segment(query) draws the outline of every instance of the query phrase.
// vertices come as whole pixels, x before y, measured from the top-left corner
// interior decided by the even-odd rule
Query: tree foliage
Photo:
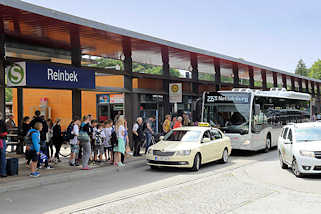
[[[135,63],[135,61],[132,65],[133,72],[144,73],[157,75],[161,75],[163,73],[162,68],[161,66],[157,66],[139,63]],[[98,62],[90,65],[91,66],[103,68],[115,68],[116,65],[119,65],[121,70],[125,69],[124,68],[122,61],[118,60],[111,59],[107,58],[100,58],[95,61]],[[173,76],[179,77],[180,76],[180,72],[176,69],[170,68],[170,75]]]
[[[303,76],[308,76],[309,71],[306,66],[306,65],[302,59],[300,59],[298,63],[296,68],[295,73],[296,74]]]
[[[318,60],[314,62],[314,63],[309,70],[309,77],[317,79],[321,79],[321,61],[319,58]]]
[[[5,93],[5,98],[6,102],[12,102],[13,95],[12,94],[12,89],[10,88],[6,88]]]

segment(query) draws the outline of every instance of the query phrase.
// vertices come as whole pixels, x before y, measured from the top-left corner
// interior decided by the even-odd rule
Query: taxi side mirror
[[[210,138],[203,138],[202,143],[208,143],[212,140]]]
[[[164,136],[160,136],[159,139],[161,141],[165,140],[164,139]]]
[[[292,144],[292,141],[288,140],[290,139],[285,139],[287,140],[284,140],[284,144]]]

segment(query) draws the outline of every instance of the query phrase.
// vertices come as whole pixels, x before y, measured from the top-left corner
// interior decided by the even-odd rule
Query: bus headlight
[[[186,156],[191,154],[191,150],[182,150],[180,151],[176,151],[176,155],[179,156]]]

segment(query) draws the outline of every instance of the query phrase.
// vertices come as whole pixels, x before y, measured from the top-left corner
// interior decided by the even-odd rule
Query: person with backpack
[[[36,171],[36,169],[40,154],[40,133],[43,127],[43,126],[41,122],[37,122],[34,124],[34,128],[30,129],[26,137],[27,148],[26,148],[28,151],[27,155],[27,159],[32,161],[31,164],[30,168],[31,170],[30,176],[33,177],[39,177],[40,175],[40,173]]]
[[[31,128],[35,128],[35,125],[37,122],[42,123],[42,129],[40,132],[40,152],[41,152],[47,156],[47,157],[49,157],[46,140],[47,140],[47,136],[48,128],[47,122],[45,121],[41,115],[41,113],[38,109],[36,112],[35,110],[35,116],[33,120],[31,121],[30,126]],[[48,169],[53,169],[53,167],[48,164],[48,158],[45,160],[45,168]],[[40,168],[40,162],[41,164],[40,158],[40,154],[37,165],[37,168]]]
[[[138,117],[135,124],[134,123],[133,130],[134,148],[133,156],[141,156],[140,153],[141,146],[145,139],[143,127],[143,121],[142,117]]]
[[[81,170],[89,170],[88,163],[91,156],[92,146],[91,142],[93,142],[93,127],[96,126],[97,122],[93,120],[94,121],[89,121],[89,117],[86,117],[86,119],[81,125],[80,131],[80,135],[84,136],[88,136],[88,140],[87,137],[78,138],[82,147],[83,151],[82,156],[82,166]]]
[[[0,113],[0,176],[3,177],[7,177],[6,166],[6,138],[8,133],[5,121],[4,121],[2,113]]]
[[[61,124],[60,126],[61,119],[57,118],[55,123],[52,129],[53,130],[53,134],[52,141],[56,151],[55,152],[55,157],[56,161],[61,162],[59,155],[62,144],[63,138],[62,140]],[[69,138],[68,140],[70,140]],[[71,135],[71,132],[70,133]]]
[[[94,160],[98,162],[97,157],[99,158],[99,162],[102,162],[102,160],[104,152],[104,141],[106,137],[103,128],[103,124],[99,123],[93,134],[94,140]]]

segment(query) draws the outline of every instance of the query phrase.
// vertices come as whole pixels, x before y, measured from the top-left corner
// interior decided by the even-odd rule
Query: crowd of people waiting
[[[82,119],[78,118],[70,122],[65,132],[62,131],[60,118],[54,122],[50,119],[45,120],[40,111],[36,111],[33,118],[27,117],[23,117],[23,123],[21,127],[21,135],[23,136],[26,147],[25,153],[26,159],[26,167],[31,169],[30,177],[39,177],[39,168],[50,169],[55,169],[50,163],[60,163],[60,150],[63,142],[69,141],[71,152],[69,162],[69,166],[78,166],[81,164],[81,170],[91,170],[90,164],[94,165],[99,164],[105,161],[117,167],[123,167],[128,153],[131,151],[129,142],[127,122],[122,114],[115,118],[115,120],[99,121],[95,120],[91,115],[84,116]],[[140,150],[145,142],[145,154],[152,143],[154,138],[158,132],[155,127],[155,117],[151,116],[144,122],[142,117],[138,117],[132,128],[133,138],[133,156],[141,156]],[[167,115],[166,116],[162,126],[162,131],[158,136],[167,134],[170,130],[178,127],[191,125],[191,121],[187,115],[183,113],[183,117],[179,117]],[[2,115],[0,115],[0,177],[6,177],[5,166],[5,157],[6,139],[8,123],[3,120]]]

